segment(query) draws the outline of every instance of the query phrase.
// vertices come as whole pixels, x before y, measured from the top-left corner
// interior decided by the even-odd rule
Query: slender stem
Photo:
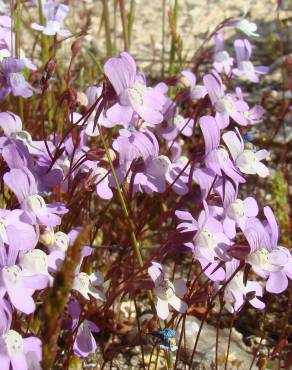
[[[175,67],[175,63],[176,43],[176,38],[177,22],[179,6],[179,0],[174,0],[174,5],[173,10],[171,14],[171,20],[170,18],[171,26],[172,39],[171,42],[170,59],[169,66],[169,74],[170,76],[174,74]]]
[[[120,9],[122,24],[123,31],[124,47],[125,50],[129,50],[129,43],[128,32],[127,21],[125,5],[124,0],[119,0]]]
[[[128,30],[128,35],[129,49],[131,45],[131,38],[134,21],[135,13],[135,0],[131,0],[130,5],[130,10],[128,16],[128,22],[127,26]]]
[[[106,43],[107,57],[113,56],[112,55],[112,48],[111,35],[110,22],[108,6],[108,0],[103,0],[103,13],[104,21],[105,33]]]

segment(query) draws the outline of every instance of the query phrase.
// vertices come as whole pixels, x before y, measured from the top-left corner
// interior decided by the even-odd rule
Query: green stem
[[[119,0],[120,10],[122,23],[123,33],[124,44],[124,48],[126,51],[129,50],[129,45],[128,32],[126,14],[125,5],[124,0]]]
[[[129,49],[131,45],[131,38],[134,21],[135,13],[135,0],[131,0],[130,6],[130,10],[128,16],[128,35]]]
[[[174,74],[175,67],[175,63],[176,43],[176,35],[177,23],[179,4],[179,0],[175,0],[174,2],[174,6],[172,16],[171,23],[172,21],[172,37],[170,54],[169,73],[170,76]]]
[[[108,0],[103,0],[103,13],[105,32],[106,43],[107,57],[113,56],[112,55],[112,49],[111,34],[110,23],[108,5]]]

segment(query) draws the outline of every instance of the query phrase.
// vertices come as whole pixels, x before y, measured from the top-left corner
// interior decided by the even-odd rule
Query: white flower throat
[[[10,358],[14,358],[20,355],[23,351],[23,339],[19,333],[14,330],[10,330],[1,337],[3,338],[6,348],[7,352]]]

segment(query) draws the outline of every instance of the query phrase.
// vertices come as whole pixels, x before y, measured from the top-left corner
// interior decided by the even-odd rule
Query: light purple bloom
[[[24,313],[29,314],[35,310],[35,303],[32,297],[33,293],[37,290],[42,290],[48,286],[49,278],[43,274],[26,274],[16,262],[18,254],[18,251],[10,245],[7,253],[2,244],[0,251],[1,251],[0,258],[0,296],[2,299],[7,292],[10,301],[14,307]]]
[[[226,286],[224,289],[224,296],[225,306],[228,311],[232,313],[240,311],[243,306],[245,301],[250,294],[251,298],[247,301],[254,307],[258,309],[264,309],[265,305],[260,299],[263,295],[263,289],[259,283],[254,281],[247,280],[245,285],[244,280],[243,272],[239,271]],[[226,280],[228,280],[239,266],[239,261],[233,260],[226,263]]]
[[[269,174],[269,170],[261,161],[269,156],[269,152],[267,150],[263,149],[256,152],[250,149],[245,149],[243,140],[240,135],[238,130],[237,134],[233,131],[228,131],[221,136],[228,149],[233,159],[236,166],[242,173],[247,174],[256,174],[261,177],[267,177]]]
[[[224,231],[229,238],[232,239],[236,236],[236,227],[239,227],[242,231],[245,229],[245,225],[249,217],[256,217],[258,213],[258,207],[257,203],[255,199],[251,197],[248,197],[243,200],[238,198],[228,205],[225,210],[225,216],[223,221],[223,225]]]
[[[264,66],[257,66],[259,67],[254,66],[250,60],[252,49],[250,42],[246,39],[240,40],[242,39],[238,39],[234,41],[234,46],[236,53],[237,64],[237,68],[233,68],[233,74],[242,78],[245,78],[255,83],[259,82],[258,74],[265,74],[268,72],[268,68]]]
[[[186,282],[181,279],[174,280],[173,283],[169,280],[165,278],[165,273],[164,268],[161,264],[156,262],[152,262],[152,266],[148,267],[148,272],[155,285],[154,292],[157,298],[156,308],[157,314],[162,320],[166,320],[169,315],[169,304],[177,311],[181,313],[186,313],[188,308],[187,304],[181,299],[187,292]]]
[[[248,109],[247,105],[244,101],[236,99],[236,96],[230,94],[226,94],[224,86],[220,76],[216,71],[213,71],[212,74],[208,74],[204,76],[203,80],[212,104],[216,112],[215,117],[216,120],[220,129],[226,128],[229,124],[231,118],[237,123],[241,125],[246,125],[246,119],[242,113]]]
[[[0,65],[0,74],[1,72],[0,79],[1,86],[0,95],[0,103],[11,93],[15,96],[20,96],[24,98],[27,98],[33,95],[33,93],[38,91],[30,85],[25,79],[21,71],[26,67],[24,61],[16,58],[8,57],[9,58],[4,58]]]
[[[228,75],[230,74],[232,66],[234,62],[234,60],[224,48],[224,40],[223,35],[221,32],[217,32],[214,37],[215,41],[215,49],[213,66],[215,70],[219,73],[223,72]]]
[[[55,226],[61,224],[61,220],[57,213],[67,213],[66,209],[58,204],[46,205],[45,201],[38,193],[37,184],[35,178],[29,169],[24,168],[22,169],[13,169],[6,173],[3,178],[6,185],[13,191],[17,198],[22,209],[26,212],[32,223],[36,223],[48,226]]]
[[[223,147],[219,146],[220,140],[220,130],[218,126],[217,121],[211,116],[204,116],[200,118],[199,124],[204,137],[205,143],[205,162],[208,168],[212,170],[216,174],[219,176],[223,176],[224,173],[235,182],[240,183],[244,183],[245,179],[241,176],[229,157],[228,151]]]
[[[218,266],[221,260],[218,259],[224,260],[227,258],[226,251],[231,242],[224,233],[222,224],[215,218],[209,215],[209,211],[206,206],[206,210],[201,212],[197,222],[189,212],[177,210],[175,213],[177,217],[184,221],[178,225],[177,228],[182,230],[182,232],[189,231],[196,231],[196,232],[193,242],[184,244],[189,247],[190,247],[193,252],[194,256],[200,263],[205,273],[211,280],[218,281],[225,279],[225,273],[223,268]],[[208,263],[210,267],[207,267]]]
[[[75,336],[73,347],[74,353],[79,357],[83,358],[87,357],[90,353],[94,353],[97,348],[96,342],[91,332],[98,333],[100,330],[96,324],[89,320],[85,320],[79,324],[79,319],[81,312],[81,306],[77,300],[72,300],[68,305],[68,311],[72,318],[72,330],[74,331],[78,326],[77,332]]]
[[[46,25],[44,26],[36,23],[32,23],[31,26],[34,29],[41,32],[46,35],[51,36],[59,35],[63,37],[69,37],[72,33],[66,29],[63,24],[64,20],[67,16],[69,9],[67,5],[63,4],[58,5],[53,1],[49,1],[44,4],[43,8],[43,12],[46,19]]]
[[[190,98],[196,100],[204,98],[207,94],[207,91],[204,85],[199,85],[196,83],[197,81],[196,77],[193,72],[192,72],[188,70],[183,70],[181,73],[181,77],[179,81],[182,85],[189,88],[190,90]]]
[[[278,245],[279,231],[277,222],[273,213],[270,207],[264,207],[264,213],[267,219],[264,231],[260,226],[255,225],[254,231],[253,235],[249,230],[247,236],[253,252],[247,257],[247,261],[252,267],[255,272],[260,276],[267,279],[266,290],[272,293],[281,293],[288,287],[288,278],[292,280],[292,257],[290,251],[286,248]]]
[[[136,114],[149,123],[153,124],[157,124],[163,121],[162,109],[166,98],[159,88],[155,88],[147,87],[144,78],[137,74],[136,69],[136,64],[131,55],[126,52],[122,52],[119,57],[110,58],[104,65],[104,73],[111,83],[118,97],[118,102],[108,109],[107,114],[108,118],[114,123],[122,123],[127,124],[131,122],[134,114]]]

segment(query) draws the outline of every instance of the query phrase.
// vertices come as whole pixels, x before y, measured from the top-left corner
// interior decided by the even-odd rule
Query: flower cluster
[[[204,76],[185,69],[172,81],[172,90],[164,81],[150,86],[144,74],[137,70],[136,62],[128,52],[122,52],[119,56],[108,59],[104,65],[104,79],[101,85],[88,86],[77,103],[77,97],[62,119],[70,130],[58,130],[43,121],[43,135],[26,132],[27,123],[14,112],[5,110],[0,113],[0,147],[2,188],[0,216],[0,312],[2,323],[0,327],[0,362],[3,369],[39,369],[42,357],[41,342],[36,333],[29,334],[21,325],[14,326],[13,314],[32,315],[45,292],[53,286],[54,279],[66,259],[68,249],[72,247],[83,225],[74,223],[75,215],[70,207],[75,190],[95,196],[94,201],[79,205],[91,209],[94,202],[112,201],[117,194],[127,194],[129,203],[135,196],[156,197],[170,194],[180,200],[172,213],[177,222],[176,234],[183,240],[175,249],[190,254],[214,288],[213,295],[224,287],[225,308],[230,312],[239,312],[247,301],[258,310],[265,307],[264,292],[281,293],[288,287],[288,279],[292,279],[292,258],[289,249],[278,245],[279,228],[272,209],[267,205],[261,211],[255,198],[241,196],[240,187],[247,182],[249,176],[268,177],[269,170],[264,161],[269,158],[269,151],[255,147],[244,135],[250,127],[262,121],[265,111],[261,105],[250,106],[238,84],[242,79],[257,84],[260,76],[269,72],[266,67],[252,65],[252,45],[248,39],[234,40],[235,58],[225,49],[222,31],[214,34],[215,44],[212,68]],[[82,308],[88,303],[105,305],[108,297],[102,273],[84,264],[93,251],[92,245],[83,245],[79,264],[75,270],[66,312],[68,324],[66,328],[72,337],[72,351],[80,358],[86,357],[97,349],[96,335],[102,330]],[[190,296],[189,285],[184,279],[168,279],[164,264],[169,252],[162,246],[140,271],[144,278],[149,276],[155,298],[157,316],[166,322],[173,311],[186,315]],[[45,92],[26,81],[23,71],[27,68],[33,70],[37,68],[29,59],[13,57],[12,22],[8,14],[0,17],[0,102],[4,101],[10,93],[16,97],[29,98],[36,92]],[[31,28],[48,36],[68,38],[71,34],[63,24],[69,10],[67,6],[48,0],[43,6],[45,24],[32,23]],[[256,26],[243,18],[225,24],[243,31],[248,36],[255,36]],[[172,350],[176,349],[173,330],[167,327],[157,332],[163,338],[164,348]],[[253,280],[249,280],[247,272],[254,271]],[[48,137],[44,136],[48,127],[52,130]],[[68,225],[63,221],[71,214]],[[36,112],[35,123],[41,120]]]

